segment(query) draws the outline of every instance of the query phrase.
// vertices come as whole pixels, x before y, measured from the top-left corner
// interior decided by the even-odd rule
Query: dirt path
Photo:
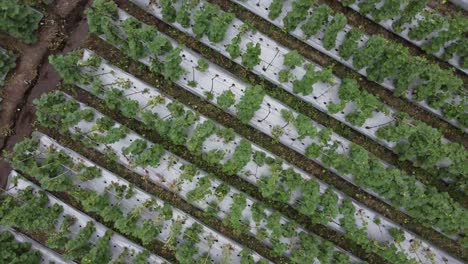
[[[7,81],[3,93],[5,99],[2,103],[3,108],[0,114],[0,150],[11,150],[14,144],[30,134],[33,128],[34,116],[34,108],[32,101],[44,93],[55,89],[60,79],[47,60],[48,55],[53,54],[67,52],[80,46],[88,31],[87,24],[82,15],[85,7],[91,0],[57,0],[43,20],[43,24],[39,31],[39,41],[33,45],[27,45],[20,43],[11,37],[0,35],[0,45],[19,52],[21,55],[17,63],[17,68]],[[11,168],[0,155],[0,186],[4,187]]]

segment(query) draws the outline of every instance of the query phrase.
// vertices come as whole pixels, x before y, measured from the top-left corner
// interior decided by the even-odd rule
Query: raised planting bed
[[[420,57],[410,57],[404,47],[390,43],[382,37],[376,36],[371,37],[363,33],[353,34],[350,26],[345,26],[332,33],[336,34],[336,40],[328,49],[324,47],[325,26],[319,27],[317,31],[313,30],[311,36],[306,36],[303,27],[307,22],[305,20],[308,16],[307,12],[292,29],[288,30],[291,35],[334,59],[387,89],[393,91],[396,96],[403,97],[440,117],[455,126],[465,128],[466,114],[462,109],[466,98],[463,92],[463,81],[457,77],[449,70],[444,70],[435,64],[428,63]],[[252,1],[238,3],[279,28],[284,28],[283,18],[292,11],[292,1],[286,1],[280,15],[273,20],[268,17],[269,12],[262,6],[258,6]],[[326,14],[325,22],[331,19],[331,8],[323,8],[320,12]],[[319,8],[308,6],[301,9],[309,10],[313,13]],[[144,0],[139,0],[140,6],[144,6]],[[399,62],[391,60],[393,58],[403,59]],[[355,56],[359,56],[359,61],[356,62]],[[312,17],[308,20],[312,22]],[[267,3],[272,1],[263,1]]]
[[[463,35],[464,31],[468,25],[468,21],[465,22],[463,16],[455,14],[453,17],[446,17],[426,5],[430,1],[426,0],[420,0],[409,3],[405,3],[401,1],[374,1],[360,0],[356,1],[352,0],[339,0],[343,5],[349,7],[375,22],[386,29],[394,33],[421,48],[429,54],[432,54],[444,60],[465,73],[468,73],[468,54],[466,50],[467,40]]]
[[[112,107],[111,99],[118,90],[123,101],[113,107],[120,109],[129,109],[128,106],[133,105],[134,111],[123,110],[123,114],[129,117],[134,117],[145,122],[151,122],[148,118],[150,113],[156,114],[166,122],[174,122],[178,124],[185,118],[199,115],[195,113],[190,115],[191,111],[179,117],[175,116],[174,109],[179,109],[174,101],[168,98],[153,88],[115,67],[103,61],[85,49],[84,60],[78,64],[87,65],[93,61],[98,63],[94,65],[95,69],[89,68],[81,73],[85,76],[94,77],[88,80],[93,85],[81,84],[80,86],[104,99],[108,107]],[[176,144],[183,144],[187,137],[188,149],[192,144],[192,151],[201,152],[208,157],[216,152],[223,153],[221,159],[214,162],[226,165],[235,156],[237,146],[242,145],[240,136],[233,137],[231,142],[227,142],[220,137],[209,136],[201,141],[194,143],[196,138],[190,144],[190,139],[197,135],[198,131],[208,119],[201,116],[186,125],[180,126],[178,131],[165,131]],[[251,156],[247,158],[251,160],[235,174],[256,185],[263,183],[263,191],[267,188],[264,182],[266,178],[260,175],[272,177],[275,173],[272,165],[262,165],[260,169]],[[362,213],[354,215],[356,222],[360,222],[359,226],[366,226],[370,228],[368,232],[371,238],[382,242],[386,241],[392,243],[392,237],[388,235],[387,239],[383,240],[381,230],[378,224],[373,225],[368,223],[364,224],[363,219],[373,219],[377,216],[371,212],[369,216],[362,217],[363,207],[359,206],[354,210]],[[300,208],[304,203],[300,190],[291,189],[286,192],[293,192],[292,197],[285,200],[290,204],[295,204]],[[326,221],[331,228],[341,231],[343,230],[337,220]],[[152,171],[147,168],[141,168],[139,173],[144,176]],[[309,180],[313,179],[296,169],[298,175],[305,179]],[[252,152],[265,152],[257,146],[252,145]],[[180,181],[173,180],[165,183],[167,188]],[[131,160],[119,159],[133,169]],[[167,125],[146,123],[148,126],[163,127]],[[152,173],[152,175],[164,175],[164,170]],[[321,184],[322,193],[329,188],[325,185]],[[276,159],[271,153],[266,152],[269,159]],[[416,241],[410,234],[407,241]],[[182,191],[188,193],[191,188],[196,188],[193,182],[188,191]],[[394,224],[388,224],[389,229],[396,228]],[[108,150],[122,151],[109,146]],[[152,176],[156,182],[160,182],[157,176]],[[201,149],[193,148],[194,144],[198,144]],[[342,194],[338,194],[339,200],[343,198]],[[289,165],[285,165],[284,170],[286,171]],[[159,164],[158,168],[165,168]],[[169,157],[165,160],[174,160]],[[104,146],[100,151],[105,151]],[[182,108],[178,112],[183,110],[188,108]],[[298,186],[303,185],[297,182]]]
[[[299,143],[295,140],[299,137],[296,131],[292,136],[289,136],[295,128],[290,125],[288,121],[282,121],[283,119],[281,116],[281,108],[288,112],[291,110],[282,105],[282,104],[267,96],[265,96],[266,103],[262,100],[260,104],[252,107],[248,110],[251,114],[254,113],[253,118],[249,117],[243,121],[250,121],[250,124],[263,132],[271,135],[271,129],[275,126],[282,128],[286,123],[290,127],[289,129],[286,127],[284,132],[278,140],[286,145],[291,147],[301,153],[305,153],[306,149],[310,143],[314,142],[314,144],[321,141],[317,138],[315,142],[308,138],[304,139],[305,141]],[[194,76],[188,76],[185,81],[180,79],[175,81],[177,83],[186,89],[187,89],[205,97],[210,95],[205,93],[210,92],[217,96],[221,94],[225,90],[231,90],[238,89],[238,85],[234,86],[232,84],[240,83],[237,80],[230,78],[229,81],[225,78],[222,80],[226,79],[224,87],[222,87],[219,85],[213,87],[209,89],[197,86],[193,87],[195,85],[188,85],[189,80]],[[341,138],[335,134],[331,134],[325,137],[331,136],[334,141],[336,138],[340,138],[340,143],[334,146],[343,145],[343,148],[337,148],[332,145],[332,150],[341,153],[349,153],[346,147],[349,146],[349,142],[343,139],[345,141],[341,141]],[[183,67],[185,63],[191,63],[192,66],[187,67],[192,70],[194,69],[191,67],[196,67],[195,63],[198,60],[189,59],[187,58],[188,52],[184,52],[185,58],[182,56],[183,59],[182,62],[174,60],[170,63],[174,63],[178,64],[181,63],[181,67]],[[180,78],[183,73],[181,69],[177,70],[177,66],[173,71],[178,72],[178,75],[171,75],[171,79]],[[141,59],[142,62],[148,65],[151,65],[150,61],[151,60],[147,57]],[[213,72],[214,69],[220,69],[209,63],[209,71]],[[230,107],[227,111],[232,114],[235,114],[235,107]],[[406,181],[413,181],[415,180],[403,174],[403,178]],[[351,181],[353,177],[347,174],[343,176]],[[360,148],[356,148],[355,145],[353,154],[354,153],[360,152]],[[395,188],[395,185],[389,183],[389,187]],[[417,192],[421,191],[420,187],[415,187]],[[433,192],[433,189],[426,189],[425,191],[429,192]],[[240,91],[233,93],[242,93],[244,89],[239,89]],[[318,127],[320,131],[322,126],[315,126],[315,122],[313,127]],[[414,181],[411,185],[418,186]],[[225,71],[219,70],[216,72],[222,73]],[[325,130],[325,135],[327,135],[329,130]],[[373,182],[374,185],[375,183],[374,181],[368,182],[368,184]],[[191,53],[192,56],[197,56],[193,53]],[[397,175],[392,174],[392,178]],[[321,163],[321,159],[314,159],[320,161]],[[435,195],[439,197],[444,197],[439,195]],[[259,107],[261,110],[256,111]],[[117,39],[113,39],[114,43]],[[398,174],[398,178],[402,175]],[[415,199],[411,199],[412,203]],[[169,57],[172,59],[174,58],[174,54],[173,57]],[[256,121],[260,119],[260,122]],[[408,186],[406,183],[404,186]],[[383,166],[386,167],[385,163]],[[212,102],[216,100],[213,99]],[[293,115],[294,118],[297,117]],[[328,154],[326,156],[330,157]],[[452,202],[449,202],[450,205]],[[349,159],[349,155],[347,159]],[[459,205],[455,205],[456,207]],[[453,227],[452,225],[449,226]]]
[[[165,260],[155,255],[144,253],[143,249],[139,246],[134,244],[127,239],[113,232],[91,218],[43,190],[33,183],[23,178],[17,172],[12,171],[9,180],[8,190],[5,194],[8,208],[2,208],[6,212],[5,217],[2,221],[2,225],[10,225],[17,228],[26,229],[31,232],[50,232],[44,234],[46,237],[46,241],[40,241],[47,244],[51,247],[56,248],[64,252],[64,255],[68,258],[97,263],[93,261],[107,261],[121,257],[133,259],[142,258],[153,263],[168,263]],[[36,214],[24,214],[28,209]],[[16,221],[17,217],[26,217],[21,221]],[[131,256],[126,256],[131,252]]]
[[[331,74],[330,69],[323,69],[318,65],[304,59],[294,51],[279,45],[266,36],[256,32],[250,32],[242,22],[235,20],[232,27],[227,28],[226,35],[235,37],[240,52],[245,54],[233,60],[240,65],[244,64],[244,55],[248,53],[249,42],[259,46],[258,62],[251,70],[258,75],[299,98],[321,111],[376,141],[380,144],[398,154],[401,159],[411,162],[416,166],[421,167],[430,172],[431,177],[444,181],[458,190],[463,189],[465,170],[463,165],[468,153],[461,144],[451,142],[444,138],[440,132],[422,122],[414,120],[403,113],[397,112],[384,104],[376,97],[362,90],[354,80],[350,79],[341,80]],[[205,36],[200,39],[204,44],[215,49],[228,58],[230,57],[229,46],[236,41],[223,40],[218,43],[214,43]],[[187,74],[185,77],[191,86],[196,86],[198,82],[198,62],[191,58],[193,63],[192,68],[182,66]],[[138,31],[136,23],[127,23],[134,19],[121,10],[120,19],[125,20],[123,34],[127,34],[132,41],[135,34],[126,32],[131,30]],[[420,140],[432,142],[431,151],[421,148]],[[225,77],[217,73],[219,80],[214,73],[211,77],[211,85],[216,84]],[[192,31],[176,24],[177,27],[193,35]],[[196,53],[194,58],[201,57]],[[178,44],[172,40],[173,45]],[[148,44],[142,43],[143,47]],[[423,181],[428,182],[427,178]]]
[[[65,259],[57,253],[37,242],[31,238],[11,228],[0,226],[0,241],[2,256],[2,261],[10,261],[10,263],[17,261],[28,261],[28,263],[42,263],[46,264],[51,262],[58,263],[75,263]]]
[[[0,30],[4,31],[16,38],[28,44],[33,43],[37,41],[36,31],[39,27],[39,23],[43,17],[42,13],[26,5],[21,4],[16,0],[0,0]]]

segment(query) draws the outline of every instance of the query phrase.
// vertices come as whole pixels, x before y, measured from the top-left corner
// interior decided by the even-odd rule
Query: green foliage
[[[242,233],[246,231],[245,228],[245,223],[243,222],[242,213],[245,208],[247,204],[246,199],[246,195],[243,193],[237,193],[233,195],[233,201],[230,206],[230,210],[228,215],[227,217],[227,221],[231,228],[237,233]]]
[[[186,228],[184,234],[184,242],[180,244],[177,248],[175,256],[177,261],[182,264],[193,264],[194,257],[198,252],[197,247],[194,245],[200,241],[199,236],[203,229],[201,225],[197,223],[193,223],[191,227]],[[172,230],[171,226],[171,232],[172,234],[174,230],[174,234],[181,232],[179,228]],[[171,234],[171,238],[173,235]]]
[[[4,51],[0,50],[0,88],[3,84],[3,80],[6,75],[11,69],[15,68],[16,64],[16,57],[12,52],[8,51]]]
[[[306,19],[308,12],[309,8],[315,3],[315,0],[295,0],[292,4],[292,10],[288,12],[284,18],[283,19],[284,26],[286,31],[293,31],[297,27],[299,23]]]
[[[305,156],[309,158],[314,159],[318,158],[322,153],[322,146],[319,145],[314,143],[312,143],[306,147],[305,152]]]
[[[235,59],[239,57],[241,54],[240,44],[241,40],[241,36],[239,35],[238,35],[231,40],[231,41],[232,42],[227,45],[226,50],[230,55],[231,59]]]
[[[299,234],[300,242],[300,247],[294,250],[291,256],[291,260],[295,263],[299,264],[302,263],[306,263],[311,260],[316,258],[319,254],[319,250],[318,246],[319,244],[318,239],[311,235],[302,232]]]
[[[41,254],[39,251],[31,250],[31,244],[29,243],[16,241],[14,236],[9,232],[5,231],[0,233],[0,259],[2,263],[26,263],[37,264],[41,263]]]
[[[298,208],[299,212],[300,212],[306,215],[311,216],[316,212],[320,197],[320,190],[318,182],[314,180],[307,180],[309,181],[304,181],[302,185],[302,198]]]
[[[91,180],[97,178],[99,178],[101,175],[101,171],[98,167],[94,166],[85,166],[81,164],[79,164],[79,171],[77,175],[76,175],[79,180],[86,181]]]
[[[152,146],[145,150],[140,154],[138,156],[136,159],[136,165],[157,167],[159,165],[161,157],[165,154],[165,151],[162,146],[157,144],[153,144]]]
[[[230,190],[230,186],[227,184],[223,182],[223,183],[217,186],[215,190],[215,194],[218,199],[218,201],[222,201],[229,192]]]
[[[289,70],[283,69],[278,74],[278,80],[282,83],[283,83],[287,82],[295,77]]]
[[[346,16],[341,13],[337,13],[334,17],[333,19],[328,25],[325,30],[325,34],[323,40],[323,45],[325,49],[329,50],[335,47],[336,43],[336,39],[339,32],[345,27],[347,23],[347,19]]]
[[[273,0],[269,7],[268,8],[269,11],[268,16],[269,19],[274,20],[279,17],[279,16],[282,12],[283,6],[283,0]]]
[[[291,51],[284,55],[284,58],[283,65],[290,67],[290,68],[294,68],[303,64],[304,60],[303,56],[296,50],[291,50]]]
[[[306,22],[301,28],[306,37],[309,38],[312,36],[316,35],[324,25],[324,24],[328,23],[328,17],[332,14],[332,10],[331,9],[328,5],[322,4],[315,9],[310,17]]]
[[[166,153],[162,146],[158,145],[159,144],[154,144],[147,148],[147,142],[141,139],[136,139],[138,140],[133,141],[129,146],[122,148],[122,153],[125,155],[130,155],[134,160],[136,166],[147,166],[158,167],[161,157]]]
[[[251,252],[245,249],[244,249],[240,252],[241,260],[241,264],[255,264],[255,262],[251,254],[252,254]]]
[[[184,72],[181,66],[180,65],[182,61],[180,54],[182,50],[181,48],[175,48],[167,55],[164,61],[164,64],[163,69],[161,74],[163,75],[165,79],[172,81],[175,81],[179,79]]]
[[[197,67],[195,68],[201,72],[206,72],[207,68],[208,70],[209,64],[205,59],[199,59],[197,63]]]
[[[167,21],[167,22],[171,23],[175,22],[177,14],[176,15],[176,10],[173,5],[173,1],[169,0],[160,0],[159,3],[161,7],[162,11],[162,16],[163,20]]]
[[[140,28],[137,30],[137,34],[138,40],[143,42],[148,49],[151,54],[159,55],[163,55],[169,52],[173,49],[171,42],[167,38],[160,34],[154,27],[147,25],[142,24]]]
[[[232,106],[236,102],[236,98],[234,94],[231,90],[226,90],[216,98],[216,101],[217,105],[223,109],[226,109]]]
[[[374,10],[375,10],[375,5],[379,2],[381,1],[377,0],[365,0],[367,1],[362,1],[362,2],[358,4],[360,11],[361,14],[367,14]]]
[[[247,140],[243,139],[242,139],[236,149],[231,158],[224,164],[222,168],[223,172],[233,175],[238,173],[251,159],[252,150],[251,149],[251,145]]]
[[[421,40],[432,32],[440,29],[448,24],[448,20],[444,17],[439,14],[436,14],[430,13],[425,15],[423,20],[419,21],[417,25],[416,26],[411,28],[408,33],[409,38],[410,38],[414,40]]]
[[[442,136],[441,132],[433,128],[422,122],[412,122],[404,115],[399,117],[398,122],[392,126],[384,126],[377,131],[377,136],[388,141],[397,142],[395,150],[402,160],[414,161],[416,165],[425,169],[438,169],[438,163],[446,159],[450,160],[452,163],[443,170],[450,173],[438,173],[439,177],[444,178],[450,178],[456,182],[454,183],[464,189],[464,175],[467,175],[466,161],[468,153],[463,146],[455,142],[445,143],[442,140]]]
[[[103,237],[99,238],[99,239],[94,247],[81,259],[81,263],[85,264],[102,263],[107,263],[111,261],[112,257],[112,252],[109,243],[109,241],[113,233],[112,231],[108,230]]]
[[[64,249],[64,245],[69,241],[70,229],[69,231],[70,226],[74,224],[76,220],[77,219],[69,215],[66,215],[62,223],[58,232],[54,232],[47,238],[46,243],[47,246],[53,249],[59,249],[63,250]]]
[[[294,126],[296,127],[299,137],[298,138],[302,140],[303,139],[307,137],[314,138],[317,134],[317,130],[312,122],[312,120],[306,116],[302,114],[299,114],[294,122]]]
[[[79,61],[81,58],[82,53],[79,49],[69,53],[65,55],[51,55],[49,58],[49,62],[59,74],[62,79],[63,79],[65,83],[70,84],[82,84],[86,83],[90,81],[90,76],[85,74],[81,74],[81,66],[79,65]]]
[[[346,33],[345,39],[342,43],[339,48],[339,53],[342,58],[346,60],[350,59],[359,49],[358,45],[358,41],[360,40],[363,35],[363,32],[359,29],[357,27],[353,27],[348,33]]]
[[[93,8],[87,9],[85,12],[87,16],[88,23],[90,32],[98,34],[104,34],[108,39],[113,40],[119,39],[117,38],[115,27],[111,24],[111,20],[117,18],[118,14],[118,7],[113,1],[109,0],[97,0],[93,2]]]
[[[324,240],[319,246],[319,251],[318,260],[323,264],[331,264],[333,259],[334,248],[332,243],[328,241]]]
[[[130,155],[130,154],[135,157],[142,153],[147,147],[147,143],[145,140],[141,139],[137,139],[134,141],[128,146],[122,148],[122,153],[125,155]]]
[[[317,215],[317,219],[318,218],[320,223],[325,224],[329,222],[329,221],[337,216],[339,212],[338,203],[338,197],[337,195],[332,189],[328,188],[321,197],[320,200],[320,204],[323,208],[321,213]]]
[[[327,107],[328,112],[332,113],[330,114],[335,114],[341,111],[343,111],[346,106],[346,102],[342,101],[341,101],[337,103],[329,103]]]
[[[466,32],[466,28],[468,28],[468,18],[461,16],[456,16],[449,21],[448,29],[439,31],[437,35],[422,45],[422,49],[428,53],[437,53],[447,42],[455,39],[462,35]]]
[[[365,46],[365,47],[357,51],[356,52],[353,58],[353,66],[358,69],[364,68],[364,67],[372,65],[380,58],[384,52],[386,44],[387,44],[387,40],[380,36],[372,36],[368,41]]]
[[[54,226],[54,222],[62,212],[63,210],[62,206],[55,204],[51,206],[48,205],[49,200],[45,192],[41,191],[36,194],[35,195],[32,187],[28,187],[25,189],[19,190],[16,198],[9,196],[7,196],[0,206],[0,224],[11,227],[19,228],[26,231],[36,232],[41,231],[50,231]]]
[[[87,222],[86,226],[81,229],[78,234],[66,243],[64,249],[65,253],[65,257],[73,260],[80,259],[89,252],[92,248],[91,244],[89,241],[92,235],[95,231],[94,223],[90,221],[91,222]]]
[[[233,141],[235,138],[235,133],[233,129],[231,128],[219,127],[216,133],[216,135],[221,138],[222,138],[225,143],[227,143]]]
[[[215,5],[213,5],[209,3],[205,3],[201,9],[195,12],[194,16],[193,17],[193,24],[192,28],[193,32],[197,38],[202,38],[204,35],[209,34],[210,31],[212,26],[213,20],[217,15],[219,12],[219,7]]]
[[[273,138],[274,141],[272,142],[278,143],[281,136],[283,136],[284,132],[283,128],[280,126],[276,125],[274,126],[273,126],[271,130],[271,134]]]
[[[252,69],[261,62],[260,56],[261,54],[261,45],[258,43],[254,45],[252,42],[248,42],[246,46],[246,51],[242,56],[242,65],[244,65],[247,69],[251,70]]]
[[[371,94],[361,89],[356,81],[353,79],[344,78],[346,79],[343,79],[338,92],[338,95],[341,101],[345,103],[348,102],[354,102],[356,106],[352,111],[345,116],[345,120],[356,126],[362,126],[366,120],[372,116],[374,111],[380,111],[388,114],[388,110],[386,107],[378,98]]]
[[[392,236],[396,243],[400,243],[404,241],[405,239],[404,231],[400,229],[396,228],[391,228],[389,231],[390,235]]]
[[[231,13],[228,13],[224,12],[219,15],[212,18],[208,32],[208,38],[211,42],[218,43],[224,40],[226,31],[228,27],[231,23],[235,16]]]
[[[392,24],[392,28],[397,32],[401,32],[403,31],[403,27],[402,27],[404,24],[412,22],[416,15],[420,13],[425,7],[429,0],[418,0],[414,1],[410,1],[404,9],[400,14],[399,18]],[[419,25],[422,22],[418,22]]]
[[[409,57],[410,57],[408,48],[401,45],[396,44],[394,45],[389,45],[379,59],[374,65],[370,65],[367,69],[368,78],[373,81],[378,82],[383,82],[385,78],[398,78],[400,74],[402,68],[410,61]]]
[[[307,65],[307,70],[303,77],[299,80],[295,80],[293,83],[293,92],[304,95],[308,95],[313,92],[313,85],[319,81],[324,82],[330,82],[332,77],[332,73],[331,68],[325,68],[320,71],[315,71],[314,66],[311,64]]]
[[[400,14],[401,12],[401,6],[406,3],[405,2],[404,0],[386,0],[383,5],[380,8],[373,11],[372,14],[373,19],[378,22],[392,18]]]
[[[146,264],[150,255],[150,252],[146,250],[144,250],[137,254],[133,260],[133,264]]]
[[[204,141],[210,136],[216,133],[217,129],[216,125],[210,120],[207,120],[201,124],[197,125],[193,134],[192,133],[192,137],[188,139],[187,143],[187,147],[190,152],[200,154],[202,153],[202,146]]]
[[[191,203],[198,201],[204,200],[206,196],[211,195],[212,193],[211,186],[212,188],[211,182],[212,176],[210,175],[206,175],[198,180],[196,188],[192,190],[187,193],[187,201]]]
[[[16,38],[28,44],[37,42],[36,31],[39,27],[39,23],[42,18],[42,14],[41,14],[30,7],[29,6],[20,4],[18,1],[4,0],[0,0],[0,30],[4,31]]]
[[[68,178],[62,173],[62,160],[64,164],[69,164],[70,160],[65,158],[67,156],[59,155],[55,155],[56,159],[57,160],[45,159],[46,166],[43,166],[36,161],[38,143],[31,139],[26,139],[14,145],[12,153],[5,152],[5,156],[10,162],[14,169],[34,176],[42,185],[44,184],[49,185],[46,187],[56,187],[61,190],[69,186],[70,181],[66,182],[63,180]],[[59,157],[62,157],[61,161]],[[57,174],[60,177],[56,177]],[[58,163],[55,161],[58,160]]]
[[[178,12],[176,17],[176,21],[180,24],[185,28],[189,27],[190,25],[190,13],[191,9],[189,5],[189,0],[184,0],[183,2],[182,0],[182,5]]]
[[[256,111],[260,109],[260,106],[263,101],[265,94],[263,87],[259,85],[257,85],[247,88],[243,96],[240,101],[236,106],[237,112],[237,116],[242,123],[249,123]]]

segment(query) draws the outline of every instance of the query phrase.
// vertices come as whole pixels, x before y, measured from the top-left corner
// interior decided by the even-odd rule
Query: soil
[[[220,5],[226,11],[234,13],[236,17],[250,24],[279,43],[292,49],[298,50],[304,57],[309,59],[324,66],[333,66],[333,73],[340,78],[348,77],[357,80],[360,86],[376,96],[383,102],[399,111],[408,113],[409,115],[426,123],[431,126],[439,129],[447,139],[463,144],[468,148],[468,143],[465,137],[465,133],[460,129],[439,118],[439,117],[432,113],[423,109],[415,104],[403,98],[395,97],[391,91],[382,87],[378,84],[368,80],[353,70],[335,61],[334,59],[316,50],[300,40],[285,32],[262,18],[261,18],[248,10],[233,2],[221,0],[210,0],[208,1]]]
[[[423,184],[434,186],[443,192],[447,192],[457,201],[467,207],[468,201],[465,194],[453,186],[444,183],[438,180],[432,174],[422,169],[415,167],[410,161],[400,161],[398,156],[373,140],[354,130],[346,125],[318,110],[309,104],[301,100],[274,84],[249,71],[228,59],[215,50],[208,47],[199,41],[173,28],[169,25],[153,16],[136,6],[126,1],[116,0],[119,6],[141,21],[154,26],[160,31],[166,34],[181,43],[185,43],[187,47],[201,54],[213,62],[250,83],[261,84],[265,89],[268,95],[279,100],[293,109],[328,127],[332,128],[335,132],[357,144],[362,146],[381,159],[405,171],[410,175],[415,175]]]
[[[30,134],[35,128],[33,100],[46,92],[56,89],[60,82],[60,78],[47,61],[47,55],[65,53],[80,46],[88,33],[87,24],[82,14],[85,6],[93,0],[57,0],[48,9],[39,31],[39,42],[34,45],[25,45],[10,37],[0,33],[0,45],[19,54],[16,70],[9,77],[4,88],[4,95],[3,108],[0,114],[0,149],[11,150],[14,144]],[[184,103],[194,108],[198,108],[201,112],[227,126],[234,127],[240,134],[266,148],[296,165],[341,189],[350,196],[362,202],[375,210],[399,223],[404,227],[418,234],[451,253],[460,256],[466,260],[467,256],[465,251],[430,228],[425,228],[411,218],[372,197],[333,174],[328,172],[318,165],[306,160],[299,154],[278,145],[273,145],[267,136],[244,125],[234,122],[232,118],[205,102],[179,91],[175,92],[174,97],[179,98]],[[368,81],[362,80],[368,88],[396,108],[408,112],[417,119],[421,119],[442,130],[448,138],[465,141],[463,133],[438,118],[403,100],[394,97],[384,89]],[[306,48],[299,48],[324,66],[334,62],[326,56],[316,55],[318,51],[311,51]],[[5,161],[0,160],[0,186],[4,187],[9,173],[11,169]],[[250,187],[243,183],[235,183],[233,177],[226,176],[234,186],[247,192],[254,197],[258,196],[258,190]],[[144,186],[140,178],[130,180],[149,193],[162,193],[156,186]],[[278,42],[292,47],[296,46],[300,47],[305,46],[303,43],[291,45],[293,37],[286,37],[280,34],[275,37],[270,33],[264,32],[274,38],[285,39]],[[266,28],[265,22],[254,22],[259,19],[242,10],[246,14],[238,18],[250,17],[254,24],[259,24],[259,29]],[[243,243],[254,249],[254,241],[230,234]],[[98,164],[103,163],[101,155],[89,153],[89,157]],[[69,139],[63,136],[53,135],[65,145],[72,144]],[[350,74],[350,69],[341,69],[337,75],[342,76]],[[383,34],[391,34],[384,29],[380,29],[366,22],[371,30],[384,30]],[[291,215],[295,213],[278,205],[274,207]],[[126,62],[123,56],[109,59],[114,62]],[[359,16],[354,23],[363,24],[365,18]],[[195,212],[189,213],[202,220],[202,214]],[[215,1],[228,6],[232,5],[227,1],[221,0]],[[182,202],[173,201],[180,208],[185,208]],[[118,174],[124,176],[129,175],[120,168]],[[447,7],[446,13],[454,9],[453,4]],[[228,232],[223,226],[217,226],[216,229]],[[430,58],[438,63],[445,65],[439,59]],[[133,71],[138,71],[138,65],[133,65]],[[109,52],[105,45],[99,49]],[[335,237],[335,243],[340,244],[339,237]],[[76,150],[83,150],[77,142]],[[113,165],[105,164],[106,168],[113,168]],[[173,195],[169,195],[166,199],[175,199]],[[412,47],[412,52],[422,52]],[[150,83],[154,83],[154,78],[150,77]],[[436,3],[436,8],[440,9],[440,4]],[[47,131],[51,134],[56,134],[55,131]],[[338,1],[327,1],[328,4]],[[116,2],[128,2],[122,0]]]
[[[16,69],[7,80],[3,89],[2,111],[0,113],[0,150],[11,150],[14,144],[30,134],[34,120],[34,111],[33,100],[44,93],[54,89],[61,80],[47,61],[47,57],[51,54],[56,54],[66,52],[78,47],[88,33],[87,24],[83,17],[83,11],[90,0],[57,0],[47,8],[38,33],[38,43],[31,45],[27,45],[9,36],[0,33],[0,45],[19,54]],[[0,155],[0,186],[4,188],[11,168]]]
[[[468,16],[468,11],[460,7],[448,0],[447,1],[437,0],[431,0],[428,4],[431,8],[435,9],[445,16],[449,16],[457,15]]]
[[[315,176],[325,182],[336,187],[350,197],[357,200],[388,218],[435,244],[448,252],[464,259],[468,259],[466,252],[456,243],[431,228],[425,227],[410,217],[379,200],[338,176],[332,173],[298,153],[281,144],[274,144],[269,136],[247,125],[241,123],[238,119],[234,118],[213,105],[205,101],[176,85],[152,74],[145,65],[134,61],[112,46],[96,37],[92,36],[85,42],[84,47],[92,50],[111,63],[153,86],[158,87],[169,96],[194,109],[224,126],[232,128],[242,136],[264,148],[294,165]],[[257,199],[297,221],[307,227],[307,218],[302,216],[293,209],[285,208],[283,204],[263,198],[256,187],[236,177],[226,175],[219,169],[207,164],[204,160],[185,152],[178,147],[166,142],[158,142],[169,151],[193,163],[204,170],[212,172],[231,185]],[[135,121],[131,121],[118,115],[115,111],[110,111],[98,100],[87,99],[85,102],[99,111],[114,118],[126,126],[156,142],[152,132],[140,125]],[[75,97],[78,92],[71,92]],[[313,230],[319,234],[319,230]]]
[[[69,136],[60,134],[55,131],[41,128],[41,132],[45,133],[55,139],[62,145],[69,148],[86,157],[98,165],[107,169],[132,183],[146,192],[155,196],[158,198],[171,204],[175,207],[193,216],[207,226],[212,228],[243,245],[253,250],[277,263],[287,263],[286,258],[274,256],[269,248],[260,241],[249,235],[235,233],[231,228],[215,217],[210,216],[201,210],[188,203],[178,196],[148,180],[142,180],[141,175],[131,171],[118,163],[104,159],[101,153],[87,148],[79,142],[71,140]],[[164,250],[165,246],[151,250],[157,254],[164,257],[169,260],[175,260],[174,253],[168,250]],[[73,95],[81,101],[91,105],[93,103],[87,99],[95,98],[87,93],[81,93],[81,89],[77,88],[77,93]],[[83,211],[80,205],[69,198],[67,202],[72,201],[73,205]],[[100,221],[100,217],[94,214],[90,214],[94,218]],[[112,223],[105,223],[110,227],[112,227]],[[58,196],[62,198],[63,194]],[[70,89],[68,92],[72,92]]]

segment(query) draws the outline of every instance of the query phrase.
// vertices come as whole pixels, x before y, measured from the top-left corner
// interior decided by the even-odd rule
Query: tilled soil
[[[2,90],[3,101],[0,116],[0,150],[11,150],[14,144],[32,133],[34,118],[34,110],[33,100],[43,94],[56,88],[60,81],[59,77],[47,60],[49,55],[66,52],[78,47],[88,33],[87,24],[83,17],[83,9],[93,0],[57,0],[47,9],[38,32],[38,42],[30,46],[0,32],[0,45],[18,54],[17,67],[7,80]],[[0,167],[0,187],[4,188],[11,168],[1,154]]]

